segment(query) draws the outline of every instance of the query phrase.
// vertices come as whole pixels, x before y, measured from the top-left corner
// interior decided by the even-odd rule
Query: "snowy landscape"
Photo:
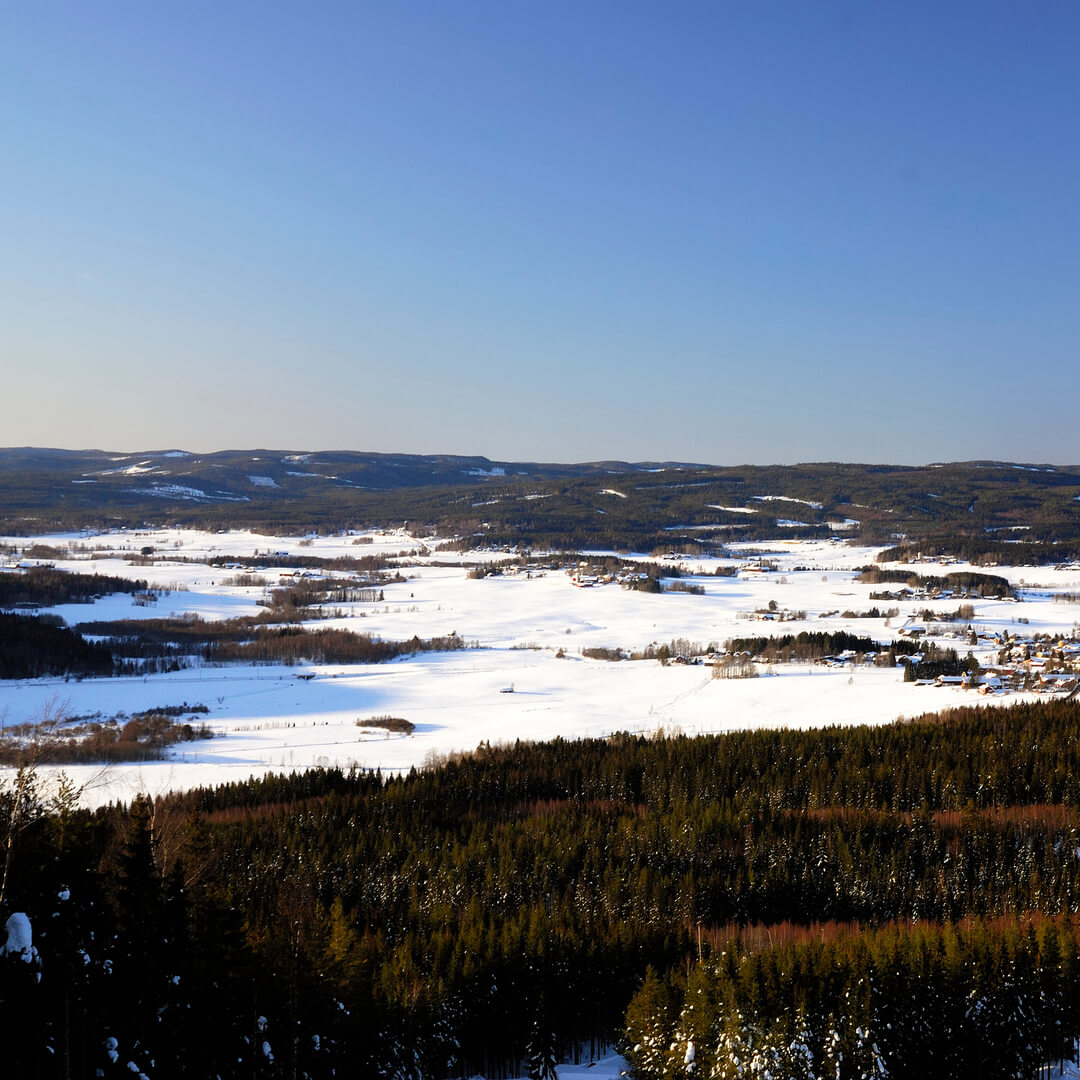
[[[871,1031],[889,1005],[864,1003],[861,1024],[818,1003],[784,1019],[743,1016],[735,1006],[754,963],[785,965],[784,947],[813,951],[860,987],[867,955],[879,971],[894,927],[943,956],[978,956],[985,930],[957,916],[986,914],[981,885],[963,902],[907,822],[918,801],[935,807],[934,845],[961,821],[981,881],[1031,848],[1027,831],[1009,834],[1010,813],[1055,836],[1044,876],[1003,880],[1012,922],[993,939],[1006,975],[974,983],[973,962],[952,963],[946,1010],[979,998],[966,1020],[948,1020],[967,1037],[998,1014],[1026,1031],[1030,1016],[1058,1015],[1053,1030],[1038,1028],[1045,1077],[1071,1076],[1065,983],[1031,984],[1043,956],[1071,950],[1072,772],[1063,769],[1080,669],[1080,562],[1033,565],[1020,544],[1015,563],[980,563],[859,542],[838,518],[825,538],[791,535],[803,522],[778,517],[773,539],[703,545],[684,539],[646,553],[596,549],[555,550],[407,527],[269,533],[241,528],[125,527],[0,536],[0,580],[17,633],[68,635],[110,662],[0,680],[0,782],[15,798],[7,834],[15,854],[21,791],[33,792],[39,841],[76,810],[126,836],[118,865],[106,850],[90,857],[120,869],[118,892],[106,904],[123,926],[138,836],[146,835],[144,872],[189,874],[208,857],[196,823],[207,811],[220,831],[215,866],[244,911],[284,889],[268,911],[272,926],[291,889],[301,888],[306,962],[320,1003],[302,1020],[287,994],[268,1008],[255,996],[227,1012],[256,1018],[257,1074],[275,1077],[285,1030],[302,1023],[311,1043],[288,1051],[319,1076],[359,1041],[396,1076],[656,1077],[735,1068],[734,1075],[886,1077],[888,1060],[919,1061],[920,1044]],[[434,962],[419,936],[404,958],[380,928],[377,984],[328,956],[363,956],[384,905],[350,886],[356,915],[317,901],[304,828],[316,806],[325,844],[349,844],[353,825],[397,799],[394,779],[409,791],[448,784],[471,831],[508,816],[516,831],[477,849],[483,888],[467,901],[457,860],[458,826],[413,810],[375,861],[337,856],[328,873],[346,882],[369,873],[374,897],[417,874],[428,883],[384,912],[420,928],[440,894],[463,943],[495,918],[533,936],[524,955],[511,936],[482,946],[490,985],[468,1011],[511,1010],[512,1028],[475,1036],[449,989],[403,1007],[394,1000]],[[616,850],[640,831],[629,852],[602,856],[589,878],[602,887],[606,949],[611,995],[600,992],[583,944],[562,959],[585,1013],[555,1001],[545,942],[583,933],[577,914],[541,898],[554,865],[581,859],[574,830],[610,827],[585,793],[605,781],[608,758],[637,779],[613,801],[625,823],[600,848]],[[41,920],[62,917],[81,897],[88,1025],[98,978],[109,983],[114,961],[94,959],[95,884],[75,887],[57,855],[55,897],[12,913],[2,954],[32,975],[63,963]],[[226,871],[248,840],[225,825],[237,801],[291,848],[284,869]],[[155,1065],[137,1023],[111,1022],[98,1059],[150,1077]],[[284,994],[285,968],[261,930],[230,964],[235,978],[254,957]],[[667,971],[666,991],[616,944],[628,923]],[[743,852],[762,880],[724,862],[727,829],[740,836],[757,819],[763,835]],[[631,867],[641,844],[651,865],[687,860],[700,876],[641,878]],[[175,1002],[181,962],[157,956],[159,1016]],[[749,516],[757,503],[820,510],[813,500],[770,494],[715,508]],[[659,761],[685,756],[677,783],[712,791],[701,798],[669,791]],[[872,869],[879,843],[913,867],[898,877]],[[119,936],[108,952],[129,982],[139,966]],[[769,877],[800,876],[808,896],[770,893]],[[862,817],[888,831],[853,860],[846,845],[863,846]],[[941,724],[973,724],[974,742],[951,747]],[[377,1031],[347,1019],[362,1002],[378,1002]],[[1007,744],[978,731],[993,731],[973,704],[1005,717]],[[827,987],[777,970],[801,999]],[[1010,835],[1008,854],[985,850],[984,828]],[[546,855],[532,854],[528,821],[540,814]],[[318,658],[347,642],[372,661]],[[731,745],[731,787],[709,788]],[[51,1016],[39,1037],[51,1047],[68,1023]],[[1003,771],[999,761],[1041,755],[1044,765]],[[687,813],[675,842],[656,823]],[[806,834],[784,839],[793,812],[805,816]],[[355,806],[344,831],[333,810],[341,797]],[[36,662],[9,635],[10,664]],[[895,976],[924,982],[907,953]],[[573,797],[534,801],[535,782]],[[477,816],[478,791],[505,790]],[[16,858],[15,896],[32,880]],[[765,731],[784,740],[757,760]],[[468,986],[470,965],[442,960]],[[224,1026],[221,1046],[251,1039]],[[364,847],[381,844],[378,828],[362,832]],[[895,755],[920,756],[910,776]]]
[[[753,728],[889,722],[965,702],[1008,702],[1037,696],[903,681],[903,670],[842,658],[829,663],[758,663],[760,679],[714,679],[710,655],[734,637],[842,629],[887,643],[921,622],[927,608],[953,612],[956,596],[891,601],[892,617],[843,617],[885,605],[869,599],[876,586],[855,581],[859,568],[874,565],[879,550],[831,540],[730,546],[728,559],[671,557],[661,561],[701,593],[646,594],[590,578],[591,553],[573,557],[564,569],[549,569],[542,553],[440,550],[439,538],[390,532],[295,537],[160,529],[0,538],[10,554],[1,573],[17,574],[42,561],[21,554],[43,544],[62,555],[47,561],[58,569],[146,580],[153,602],[123,594],[45,609],[72,626],[92,620],[188,617],[211,621],[258,614],[270,588],[300,572],[279,566],[252,571],[265,585],[230,585],[257,556],[355,557],[358,553],[388,558],[403,579],[381,586],[378,600],[330,605],[316,624],[398,641],[453,634],[469,647],[448,653],[423,653],[375,665],[204,664],[196,657],[175,673],[79,679],[58,677],[0,682],[0,717],[8,728],[42,716],[105,719],[163,707],[206,706],[199,718],[215,738],[172,746],[161,761],[64,767],[83,789],[87,806],[315,766],[406,771],[486,743],[605,736],[615,732],[704,734]],[[1047,635],[1056,642],[1074,640],[1080,620],[1080,566],[995,568],[1014,587],[1016,598],[972,599],[970,619],[923,628],[987,668],[997,660],[1002,632],[1020,640]],[[590,659],[582,649],[619,649],[628,657],[673,641],[699,653],[671,661]],[[409,734],[358,726],[356,722],[390,715],[415,725]],[[963,572],[969,566],[908,566],[912,573]],[[503,567],[498,576],[470,576],[476,567]],[[153,562],[132,557],[152,547]],[[204,560],[228,557],[225,569]]]
[[[8,4],[0,22],[0,82],[18,108],[2,128],[0,311],[5,443],[0,449],[0,1080],[1080,1080],[1080,476],[1075,429],[1080,143],[1068,137],[1080,92],[1080,5],[509,3],[122,4]]]

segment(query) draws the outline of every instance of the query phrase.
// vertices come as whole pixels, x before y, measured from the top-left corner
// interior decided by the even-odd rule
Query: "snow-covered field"
[[[560,1080],[619,1080],[626,1075],[627,1064],[624,1058],[616,1055],[612,1055],[598,1060],[577,1065],[563,1063],[557,1066],[557,1075]]]
[[[246,778],[250,775],[328,765],[404,770],[486,742],[605,735],[615,731],[703,733],[754,727],[882,723],[966,702],[1015,699],[977,696],[966,690],[905,684],[898,669],[779,665],[756,680],[713,680],[708,666],[662,665],[655,660],[612,662],[584,658],[581,649],[596,646],[636,651],[681,638],[706,646],[739,636],[843,630],[888,641],[925,607],[954,611],[960,600],[870,602],[871,586],[853,582],[855,569],[873,562],[876,551],[833,542],[778,541],[767,546],[776,571],[716,578],[717,560],[682,560],[683,581],[704,587],[704,595],[633,592],[612,584],[578,589],[565,571],[520,573],[472,579],[462,563],[511,558],[494,552],[454,554],[399,532],[307,538],[153,530],[34,538],[77,556],[54,564],[70,570],[148,579],[151,588],[171,590],[153,606],[135,606],[126,594],[50,609],[73,625],[89,619],[141,618],[192,612],[211,620],[256,613],[263,588],[225,584],[241,570],[213,568],[198,560],[214,555],[234,556],[239,567],[257,551],[321,557],[399,554],[405,582],[385,585],[383,601],[342,604],[340,618],[318,622],[392,639],[428,638],[453,632],[480,648],[414,657],[380,665],[194,667],[176,673],[113,679],[0,682],[0,714],[5,724],[21,723],[61,706],[73,715],[129,713],[183,703],[207,705],[206,722],[220,738],[175,746],[168,760],[135,766],[67,767],[67,772],[86,785],[86,804]],[[1080,617],[1080,605],[1054,602],[1054,594],[1080,591],[1080,571],[1024,568],[994,570],[1023,590],[1024,603],[974,599],[974,626],[981,631],[1070,635]],[[391,715],[416,724],[411,736],[357,728],[356,720]],[[139,566],[124,560],[147,546],[157,555],[192,559]],[[841,616],[874,606],[901,609],[890,620]],[[771,601],[777,613],[805,612],[805,618],[780,623],[765,620]],[[923,574],[945,574],[965,565],[913,567]],[[983,641],[974,653],[989,663],[997,648]],[[27,538],[0,538],[24,552]],[[941,641],[966,654],[964,638]],[[256,571],[277,586],[278,573]]]

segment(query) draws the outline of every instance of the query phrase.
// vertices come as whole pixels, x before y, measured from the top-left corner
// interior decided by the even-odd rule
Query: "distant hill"
[[[631,463],[616,461],[575,464],[548,464],[494,461],[480,456],[394,454],[347,451],[302,452],[273,450],[229,450],[200,455],[176,449],[122,454],[93,450],[80,451],[42,448],[0,448],[0,477],[28,491],[55,490],[55,484],[83,485],[85,492],[65,492],[94,506],[107,502],[129,503],[147,497],[194,502],[249,501],[254,496],[307,496],[322,485],[354,488],[367,491],[384,491],[412,487],[469,484],[510,476],[537,479],[569,478],[704,466],[678,463]]]
[[[785,466],[711,466],[694,463],[609,461],[567,464],[495,461],[481,456],[387,454],[343,451],[234,450],[205,454],[168,450],[120,453],[32,448],[0,449],[0,531],[18,536],[55,530],[165,524],[291,532],[394,525],[463,538],[463,543],[650,551],[714,551],[735,540],[762,542],[780,537],[837,537],[877,544],[904,544],[928,554],[956,554],[988,561],[1060,561],[1080,556],[1080,467],[988,461],[910,466],[844,463],[810,463]]]

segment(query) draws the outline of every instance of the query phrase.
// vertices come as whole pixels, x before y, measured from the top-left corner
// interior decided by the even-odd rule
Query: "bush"
[[[359,719],[355,722],[357,727],[366,728],[377,728],[384,729],[389,732],[394,732],[411,735],[415,729],[415,724],[403,718],[385,715],[363,719]]]
[[[620,661],[626,658],[622,650],[618,648],[594,647],[582,647],[581,654],[588,658],[609,661]]]

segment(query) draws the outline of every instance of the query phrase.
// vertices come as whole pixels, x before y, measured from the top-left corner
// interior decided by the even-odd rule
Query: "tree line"
[[[109,675],[115,670],[113,656],[109,649],[97,643],[88,641],[81,635],[63,626],[59,618],[47,616],[32,616],[0,613],[0,679],[24,679],[63,675],[79,677]]]
[[[196,616],[164,619],[96,621],[68,629],[57,616],[0,613],[0,679],[26,679],[52,676],[97,677],[177,669],[192,663],[294,663],[339,664],[378,663],[423,652],[449,652],[477,646],[453,632],[426,639],[387,640],[368,634],[329,628],[310,629],[296,625],[269,625],[256,619],[205,621]]]
[[[101,596],[114,593],[137,593],[147,591],[147,582],[93,573],[74,573],[45,566],[35,566],[21,571],[0,573],[0,607],[14,607],[18,605],[50,606],[68,603],[90,603]]]

